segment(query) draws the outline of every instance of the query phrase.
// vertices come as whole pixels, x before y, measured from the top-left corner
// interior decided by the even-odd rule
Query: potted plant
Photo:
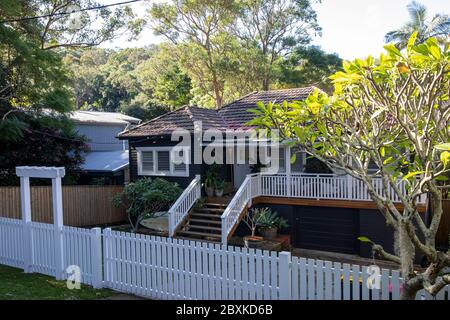
[[[206,172],[206,176],[204,182],[205,191],[208,197],[213,197],[214,195],[214,189],[216,178],[214,172],[213,172],[209,170]]]
[[[278,216],[277,212],[273,211],[269,208],[263,208],[259,217],[258,222],[258,226],[259,232],[263,238],[267,240],[271,240],[276,238],[278,234],[278,230],[288,227],[287,220],[279,216]]]
[[[261,209],[251,209],[250,211],[249,209],[243,219],[244,222],[250,230],[252,235],[248,236],[244,236],[244,244],[246,248],[254,247],[255,245],[263,240],[263,238],[255,235],[257,227],[258,227],[258,221],[261,214]]]
[[[218,197],[222,197],[224,192],[225,182],[225,180],[223,179],[216,179],[215,184],[215,195]]]

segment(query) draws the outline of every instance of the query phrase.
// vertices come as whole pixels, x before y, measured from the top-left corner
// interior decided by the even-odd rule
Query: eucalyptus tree
[[[310,43],[313,36],[320,35],[321,29],[318,24],[317,19],[317,15],[312,5],[321,1],[319,0],[244,0],[240,2],[240,15],[233,28],[234,33],[238,35],[240,39],[244,40],[248,47],[256,47],[262,55],[261,59],[263,72],[262,77],[262,86],[263,90],[269,90],[270,83],[274,75],[274,67],[279,57],[283,57],[290,53],[293,47]]]
[[[233,75],[233,71],[238,59],[235,53],[236,43],[232,36],[227,30],[227,26],[236,19],[237,5],[235,1],[221,0],[216,1],[200,0],[174,0],[167,3],[153,4],[150,10],[151,25],[156,34],[165,36],[168,40],[177,45],[178,52],[181,64],[195,84],[203,93],[210,96],[217,108],[221,107],[224,102],[224,97],[226,78]]]

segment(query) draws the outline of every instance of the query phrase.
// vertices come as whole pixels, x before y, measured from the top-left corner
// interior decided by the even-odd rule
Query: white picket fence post
[[[91,235],[91,244],[92,278],[92,286],[97,289],[103,287],[103,264],[102,245],[101,247],[102,241],[102,232],[100,228],[92,228],[93,233]]]
[[[22,212],[23,229],[24,249],[24,273],[32,273],[33,257],[33,244],[31,232],[31,201],[30,188],[29,177],[20,177],[21,208]]]
[[[291,275],[291,253],[282,251],[279,255],[279,270],[278,268],[279,276],[279,284],[280,300],[290,300],[292,296],[292,291],[291,284],[292,286]]]
[[[63,215],[62,192],[61,177],[52,178],[53,217],[54,221],[55,251],[55,276],[58,281],[64,279],[65,268],[64,263],[64,255],[63,236],[62,232],[63,222]]]

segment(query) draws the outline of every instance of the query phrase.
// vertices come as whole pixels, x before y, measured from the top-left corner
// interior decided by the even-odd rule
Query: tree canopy
[[[150,15],[150,25],[157,35],[162,35],[177,46],[173,53],[178,56],[180,67],[192,80],[194,101],[204,106],[219,107],[251,91],[263,89],[268,90],[271,84],[276,83],[275,72],[277,64],[289,54],[291,48],[309,43],[312,36],[320,33],[315,11],[311,8],[314,1],[308,0],[282,1],[278,0],[262,1],[256,0],[242,1],[173,0],[166,3],[153,4],[149,11]]]
[[[72,11],[73,0],[44,0],[14,1],[6,0],[0,2],[0,143],[2,147],[1,158],[1,181],[10,181],[14,166],[19,165],[62,165],[67,168],[69,177],[83,161],[82,153],[87,150],[84,138],[75,133],[73,124],[67,116],[67,112],[75,109],[68,70],[62,63],[63,50],[69,48],[94,45],[112,38],[123,30],[137,30],[140,21],[132,21],[132,14],[129,9],[122,7],[113,12],[107,8],[82,12],[76,17],[63,13]],[[90,0],[77,1],[78,6],[86,8],[99,5],[95,2]]]

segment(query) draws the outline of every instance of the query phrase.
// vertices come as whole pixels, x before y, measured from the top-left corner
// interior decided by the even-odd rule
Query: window
[[[285,173],[286,171],[286,156],[285,158],[286,153],[285,148],[280,148],[279,151],[279,172],[281,173]]]
[[[145,147],[141,148],[137,148],[138,160],[138,175],[163,176],[189,176],[189,165],[188,167],[189,160],[188,158],[189,154],[189,148],[171,147]]]
[[[144,151],[146,152],[142,152],[142,169],[143,171],[147,171],[149,172],[154,171],[154,162],[153,151]]]
[[[157,160],[156,165],[157,163],[157,167],[156,171],[159,172],[170,172],[170,152],[168,151],[156,151],[157,156]]]

